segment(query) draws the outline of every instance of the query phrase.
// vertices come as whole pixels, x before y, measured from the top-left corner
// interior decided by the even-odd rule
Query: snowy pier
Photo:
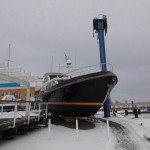
[[[15,124],[15,128],[14,125],[14,119],[0,119],[0,139],[6,138],[5,137],[6,133],[9,134],[9,133],[13,133],[17,134],[19,130],[27,129],[32,126],[33,126],[35,127],[37,123],[37,117],[31,117],[30,119],[30,123],[28,123],[28,119],[24,118],[17,118]]]
[[[37,102],[25,101],[3,101],[1,102],[0,103],[0,139],[1,139],[5,138],[5,135],[11,133],[16,133],[20,130],[22,130],[26,129],[26,130],[31,127],[36,127],[39,123],[43,123],[45,118],[47,118],[47,114],[45,113],[43,113],[43,111],[40,106],[41,106],[41,103]]]
[[[135,119],[133,114],[129,114],[128,116],[121,115],[123,114],[116,113],[116,116],[111,115],[110,119],[103,118],[103,112],[98,112],[95,117],[84,119],[79,118],[77,127],[76,125],[77,121],[72,118],[65,118],[65,122],[61,125],[55,124],[51,125],[51,120],[49,120],[49,124],[48,128],[45,128],[37,126],[39,117],[39,109],[30,111],[30,121],[28,125],[28,117],[25,116],[27,112],[18,110],[16,116],[16,126],[17,127],[13,128],[14,117],[14,112],[0,112],[0,119],[1,125],[5,126],[6,123],[9,124],[9,128],[7,130],[3,130],[3,134],[4,138],[2,136],[1,138],[6,140],[0,140],[0,146],[2,150],[6,150],[11,148],[12,150],[16,150],[21,148],[22,150],[31,149],[36,150],[43,149],[47,150],[51,147],[53,149],[57,150],[63,147],[65,150],[70,150],[70,147],[74,149],[81,149],[92,150],[97,149],[110,150],[149,150],[150,146],[149,142],[146,138],[150,130],[150,121],[149,123],[150,114],[148,113],[146,114],[144,113],[138,116],[140,117]],[[10,135],[5,137],[8,131]],[[11,133],[13,134],[13,138],[11,137]],[[110,122],[107,124],[108,120]]]

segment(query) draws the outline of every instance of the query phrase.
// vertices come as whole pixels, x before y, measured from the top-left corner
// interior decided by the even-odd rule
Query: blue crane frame
[[[95,18],[93,21],[93,29],[96,30],[97,34],[98,32],[99,46],[100,58],[100,62],[102,65],[102,71],[107,71],[106,57],[105,46],[104,32],[104,30],[106,35],[107,29],[107,19],[105,15],[102,15],[102,18],[98,19],[100,18]],[[104,117],[106,118],[110,117],[110,99],[108,98],[104,103],[103,108],[104,106]]]

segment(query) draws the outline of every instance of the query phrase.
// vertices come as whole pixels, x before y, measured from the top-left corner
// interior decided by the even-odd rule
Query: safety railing
[[[107,65],[107,70],[113,72],[113,65],[109,63],[102,63],[104,64],[99,64],[88,66],[73,70],[74,71],[70,71],[66,74],[73,77],[74,77],[82,75],[85,75],[91,73],[98,72],[102,70],[102,65]]]
[[[41,116],[44,116],[44,118],[47,118],[48,112],[47,108],[48,110],[47,104],[42,102],[36,101],[14,101],[4,100],[6,101],[0,100],[0,119],[8,119],[14,120],[9,128],[15,128],[17,121],[17,119],[24,120],[24,124],[29,124],[31,119],[32,118],[33,118],[37,121],[40,121]],[[44,105],[44,107],[41,107],[41,105]],[[7,120],[6,122],[5,120],[5,125],[7,122]],[[8,121],[9,122],[9,120]]]

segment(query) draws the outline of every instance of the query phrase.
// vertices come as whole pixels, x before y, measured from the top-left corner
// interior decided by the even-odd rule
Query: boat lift
[[[93,35],[94,37],[94,32],[95,32],[99,35],[97,35],[99,42],[99,46],[100,58],[100,62],[102,65],[102,71],[107,71],[107,67],[106,58],[105,45],[104,32],[105,30],[105,36],[107,32],[107,19],[105,15],[100,15],[96,18],[94,18],[93,23]],[[108,98],[104,103],[104,117],[106,118],[110,117],[110,99]]]

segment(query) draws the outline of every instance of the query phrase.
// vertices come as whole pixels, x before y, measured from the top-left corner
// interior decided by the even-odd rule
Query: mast
[[[10,66],[10,54],[11,48],[11,44],[9,44],[9,48],[8,57],[8,70]]]

